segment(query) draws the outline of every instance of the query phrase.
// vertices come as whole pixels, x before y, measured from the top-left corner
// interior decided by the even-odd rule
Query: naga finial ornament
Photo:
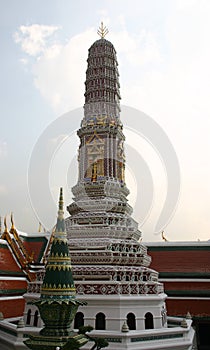
[[[8,229],[7,224],[6,217],[5,215],[4,221],[5,231],[3,232],[8,233]]]
[[[107,27],[103,25],[103,22],[101,22],[101,25],[98,30],[97,33],[101,38],[104,38],[109,32],[107,28],[105,28]]]
[[[11,222],[12,226],[11,229],[14,230],[15,228],[14,224],[13,213],[11,211]]]

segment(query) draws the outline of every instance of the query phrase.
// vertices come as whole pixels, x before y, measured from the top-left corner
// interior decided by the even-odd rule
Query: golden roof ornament
[[[5,229],[4,232],[7,233],[8,233],[8,229],[6,220],[6,216],[5,215],[4,222]]]
[[[12,227],[11,225],[11,230],[15,230],[14,221],[13,217],[13,213],[11,211],[11,221]]]
[[[103,22],[101,22],[101,25],[98,30],[97,33],[102,39],[109,33],[108,28],[107,30],[106,26],[103,25]]]
[[[7,219],[5,215],[4,220],[4,226],[5,228],[3,234],[1,236],[2,239],[6,239],[6,237],[10,236],[8,235],[9,233],[7,225],[7,220],[6,222]]]
[[[166,242],[168,241],[164,233],[164,231],[162,231],[161,234],[162,235],[162,239]]]
[[[40,221],[39,223],[38,232],[41,233],[42,229],[42,225]]]

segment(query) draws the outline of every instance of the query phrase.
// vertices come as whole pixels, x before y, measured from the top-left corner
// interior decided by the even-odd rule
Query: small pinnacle
[[[17,328],[24,328],[25,326],[23,318],[20,318],[17,324]]]
[[[186,319],[192,319],[192,317],[189,311],[188,310],[186,317]]]
[[[121,329],[121,332],[129,332],[129,328],[126,321],[125,320]]]
[[[186,319],[183,319],[181,322],[181,327],[184,328],[188,328],[188,325]]]

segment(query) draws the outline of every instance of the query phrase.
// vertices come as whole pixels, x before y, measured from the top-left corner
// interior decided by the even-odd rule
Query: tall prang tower
[[[115,49],[111,42],[105,39],[106,29],[102,26],[99,31],[101,39],[96,41],[89,49],[88,62],[87,72],[86,70],[84,117],[81,123],[81,127],[78,131],[80,142],[78,159],[79,163],[79,176],[78,183],[72,189],[74,196],[74,202],[66,208],[71,216],[66,222],[71,238],[87,238],[87,229],[88,231],[88,238],[96,240],[115,238],[116,239],[133,239],[138,240],[141,236],[137,223],[131,217],[132,209],[128,202],[127,197],[129,193],[125,183],[125,163],[123,127],[120,118],[120,90],[118,67]]]
[[[129,192],[125,182],[125,163],[123,126],[120,119],[120,89],[118,67],[115,48],[111,42],[105,39],[108,30],[102,24],[98,32],[101,38],[93,43],[89,50],[86,73],[84,114],[78,134],[80,141],[78,156],[79,170],[78,182],[72,189],[74,200],[67,208],[70,215],[65,221],[72,261],[72,269],[77,293],[82,301],[87,301],[87,305],[80,308],[80,312],[76,314],[74,328],[84,325],[91,325],[95,330],[95,335],[108,338],[110,344],[108,349],[137,349],[153,349],[150,344],[155,344],[154,349],[175,349],[173,341],[163,347],[164,339],[173,338],[182,338],[181,332],[177,336],[168,334],[165,300],[166,296],[163,288],[163,284],[159,282],[157,272],[149,268],[151,258],[147,254],[147,248],[139,242],[141,235],[136,221],[131,217],[132,209],[127,200]],[[177,349],[186,349],[182,346],[182,340],[175,339]],[[160,337],[162,345],[157,348],[157,341]],[[154,328],[157,333],[154,337]]]
[[[78,182],[72,189],[75,201],[67,207],[70,217],[66,219],[66,224],[73,265],[73,272],[78,294],[87,295],[130,295],[147,294],[158,295],[163,293],[163,286],[158,281],[158,273],[148,268],[151,260],[144,245],[139,243],[141,233],[138,229],[138,225],[131,216],[132,209],[128,202],[127,197],[129,193],[125,183],[125,163],[123,127],[120,118],[120,90],[118,65],[115,48],[112,43],[104,38],[107,31],[102,25],[98,32],[101,38],[93,43],[89,50],[86,73],[84,114],[78,134],[80,141],[78,158],[79,166]]]

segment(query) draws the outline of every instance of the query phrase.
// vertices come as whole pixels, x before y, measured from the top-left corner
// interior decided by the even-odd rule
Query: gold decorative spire
[[[98,30],[97,33],[101,38],[104,38],[109,32],[107,28],[105,28],[107,27],[103,25],[103,22],[101,22],[101,25]]]

